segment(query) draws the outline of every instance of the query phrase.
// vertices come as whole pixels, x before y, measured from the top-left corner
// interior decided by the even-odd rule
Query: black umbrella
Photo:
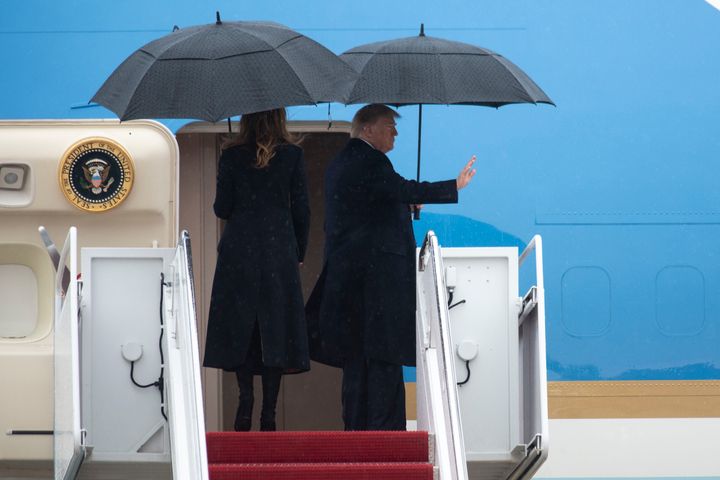
[[[340,100],[357,74],[333,53],[318,43],[282,25],[268,22],[221,22],[218,12],[216,23],[179,29],[140,48],[131,55],[112,73],[92,99],[115,113],[123,120],[142,118],[196,118],[213,122],[236,115],[295,105],[307,105]]]
[[[541,103],[554,104],[546,94],[518,67],[502,56],[492,51],[469,44],[426,36],[422,24],[420,34],[416,36],[358,46],[339,55],[358,72],[359,76],[346,95],[345,104],[368,103],[383,103],[396,106],[419,104],[417,181],[420,177],[422,104],[458,104],[496,107],[516,103]]]

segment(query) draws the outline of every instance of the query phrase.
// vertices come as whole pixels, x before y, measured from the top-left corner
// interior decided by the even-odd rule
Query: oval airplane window
[[[9,338],[23,338],[34,332],[38,322],[38,290],[37,279],[32,269],[25,265],[11,264],[1,264],[0,269],[0,337]]]

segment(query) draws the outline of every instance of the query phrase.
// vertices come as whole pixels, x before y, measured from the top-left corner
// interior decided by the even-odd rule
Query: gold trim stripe
[[[636,381],[548,382],[548,411],[550,419],[613,418],[695,418],[720,417],[720,380],[696,381]],[[416,384],[409,381],[406,385],[406,399],[407,419],[416,420]]]
[[[416,382],[405,382],[406,402],[406,418],[409,420],[417,420],[417,403]]]
[[[714,380],[703,381],[694,380],[690,381],[616,381],[576,382],[548,382],[548,403],[549,417],[556,419],[592,418],[678,418],[701,417],[720,417],[720,381]]]

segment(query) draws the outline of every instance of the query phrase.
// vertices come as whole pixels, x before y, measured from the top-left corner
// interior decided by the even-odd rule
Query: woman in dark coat
[[[227,222],[218,246],[218,255],[210,306],[204,365],[236,372],[240,396],[234,427],[238,431],[249,431],[253,404],[253,375],[262,374],[263,404],[261,414],[261,430],[275,430],[275,409],[282,374],[309,370],[307,335],[299,271],[307,245],[310,215],[302,149],[294,144],[287,130],[284,109],[242,115],[238,139],[222,152],[218,167],[217,188],[214,210],[216,215]]]

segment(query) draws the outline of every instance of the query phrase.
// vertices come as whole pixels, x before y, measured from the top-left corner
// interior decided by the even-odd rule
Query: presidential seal
[[[65,196],[70,203],[83,210],[93,212],[100,212],[109,210],[117,206],[125,200],[129,194],[134,180],[134,169],[132,159],[125,149],[115,141],[105,138],[95,137],[81,140],[69,148],[62,156],[59,167],[59,176],[60,186]]]

